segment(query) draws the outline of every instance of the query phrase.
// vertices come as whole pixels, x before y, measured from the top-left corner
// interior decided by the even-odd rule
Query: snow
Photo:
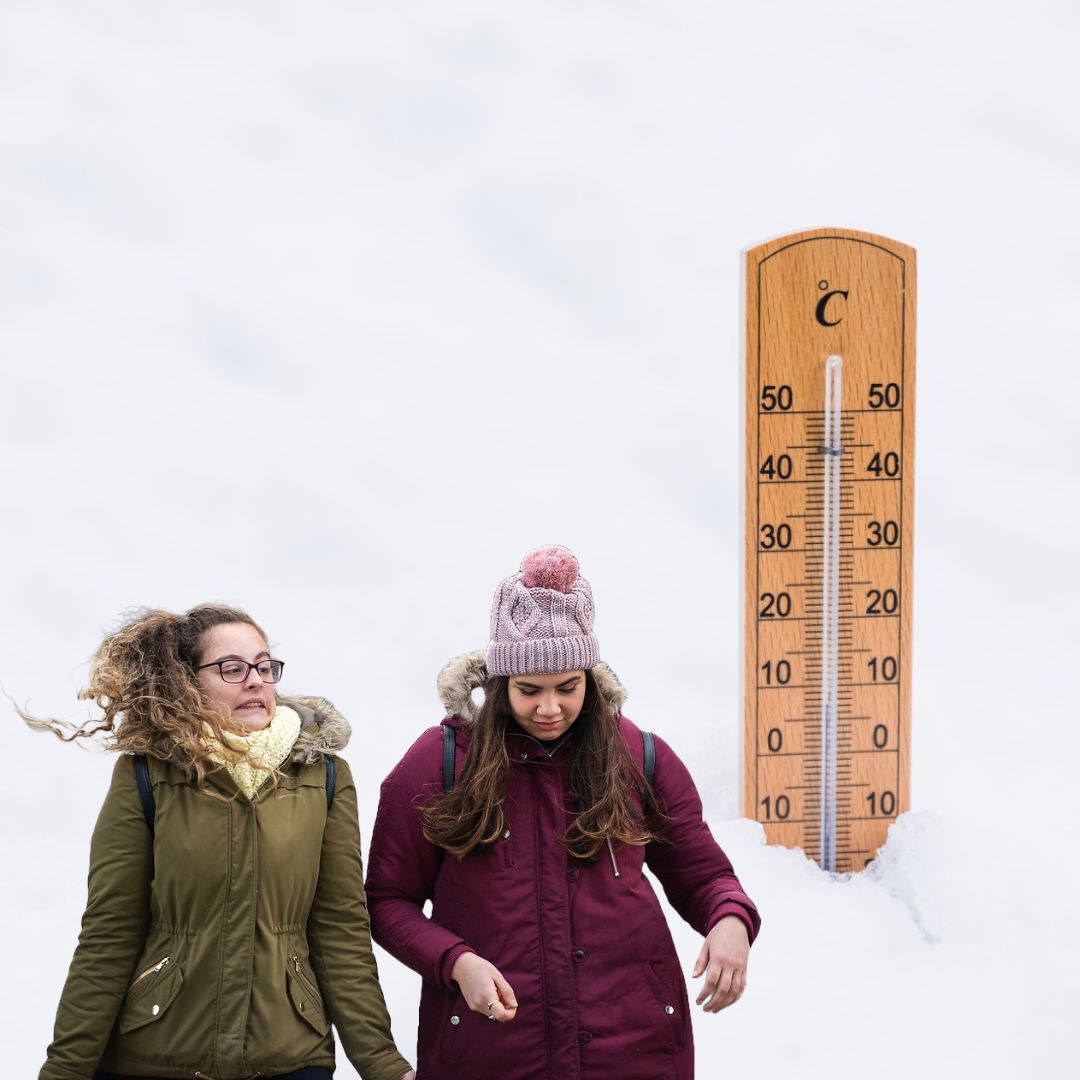
[[[40,713],[82,717],[74,697],[101,632],[132,604],[184,608],[213,597],[250,608],[287,660],[286,689],[327,695],[352,719],[364,825],[372,821],[380,780],[421,729],[439,720],[433,677],[447,656],[484,644],[491,591],[530,546],[555,540],[573,547],[596,593],[601,647],[631,691],[628,714],[665,737],[692,763],[712,825],[765,916],[744,1001],[717,1017],[695,1017],[700,1075],[1076,1077],[1080,1063],[1071,1024],[1080,1005],[1075,731],[1077,473],[1075,431],[1080,160],[1075,6],[1064,2],[755,4],[604,2],[306,3],[7,0],[0,15],[0,416],[0,474],[7,518],[0,542],[0,686]],[[773,235],[824,224],[861,228],[915,245],[920,255],[913,803],[871,871],[837,880],[792,851],[764,846],[759,826],[739,818],[740,250]],[[31,1076],[40,1064],[82,911],[87,842],[112,761],[27,732],[12,714],[0,906],[9,927],[3,1016],[10,1075]],[[413,1052],[418,979],[383,954],[380,966],[402,1050]],[[688,928],[674,928],[688,972],[699,947]]]

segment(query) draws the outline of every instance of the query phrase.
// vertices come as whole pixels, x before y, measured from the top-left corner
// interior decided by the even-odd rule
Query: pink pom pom
[[[579,565],[574,555],[567,548],[556,545],[536,549],[528,553],[524,558],[521,565],[521,583],[527,588],[544,588],[568,594],[579,575]]]

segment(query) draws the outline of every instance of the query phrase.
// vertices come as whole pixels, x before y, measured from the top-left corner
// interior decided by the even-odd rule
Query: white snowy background
[[[554,540],[573,546],[596,593],[601,648],[632,691],[627,714],[669,739],[693,766],[713,828],[765,916],[744,1001],[717,1017],[695,1017],[700,1077],[1077,1077],[1075,1023],[1080,997],[1076,653],[1077,453],[1080,140],[1076,4],[968,2],[521,2],[6,0],[0,11],[0,611],[0,685],[40,714],[85,717],[74,697],[100,635],[127,607],[227,600],[251,609],[288,663],[284,690],[327,695],[352,720],[363,828],[371,827],[379,782],[419,732],[440,718],[433,677],[449,655],[485,644],[490,593],[529,547]],[[764,846],[759,827],[739,817],[741,470],[740,250],[779,233],[825,225],[868,229],[916,246],[920,254],[913,802],[872,871],[844,880],[824,874],[797,852]],[[3,792],[4,1076],[32,1077],[41,1062],[83,909],[88,838],[113,761],[30,733],[8,712]],[[381,953],[384,982],[402,1051],[413,1053],[418,978]],[[689,972],[699,944],[680,924],[675,935]]]

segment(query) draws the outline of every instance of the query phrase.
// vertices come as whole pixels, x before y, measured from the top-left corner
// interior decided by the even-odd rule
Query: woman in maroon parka
[[[598,661],[591,592],[569,550],[553,546],[531,552],[495,594],[489,650],[453,660],[440,674],[439,689],[449,716],[418,739],[384,783],[370,851],[367,891],[374,939],[423,977],[418,1039],[418,1080],[689,1080],[695,1075],[687,990],[668,927],[643,867],[660,881],[674,909],[706,938],[692,973],[705,976],[696,1002],[713,1013],[736,1001],[744,989],[749,946],[760,919],[703,819],[700,799],[685,765],[662,740],[644,734],[619,712],[626,695],[611,670]],[[485,690],[482,707],[471,698],[477,687]]]

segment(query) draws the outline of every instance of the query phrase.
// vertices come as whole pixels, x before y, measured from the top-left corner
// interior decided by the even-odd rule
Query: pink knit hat
[[[551,674],[594,667],[598,661],[598,643],[592,631],[594,611],[590,586],[579,574],[579,565],[574,555],[565,547],[554,545],[531,551],[523,558],[519,572],[505,579],[495,593],[491,616],[491,638],[485,658],[488,675],[524,675]]]

